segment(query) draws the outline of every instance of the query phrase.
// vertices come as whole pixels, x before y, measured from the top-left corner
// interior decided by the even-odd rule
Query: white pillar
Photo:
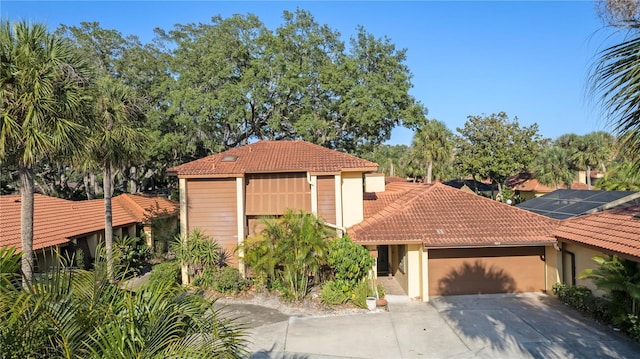
[[[244,177],[237,177],[236,180],[236,190],[237,212],[237,237],[238,245],[241,245],[244,241],[246,235],[245,202],[245,182]],[[243,252],[242,247],[239,247],[238,254],[238,269],[244,277],[245,271],[244,264],[242,258],[244,253]]]

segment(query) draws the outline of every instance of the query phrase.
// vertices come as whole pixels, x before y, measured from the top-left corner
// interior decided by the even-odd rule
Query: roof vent
[[[221,158],[221,162],[235,162],[237,160],[238,156],[236,155],[225,155]]]

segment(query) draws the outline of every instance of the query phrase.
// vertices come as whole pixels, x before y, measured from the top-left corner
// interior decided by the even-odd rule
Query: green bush
[[[148,263],[151,256],[151,252],[142,238],[138,237],[131,237],[126,236],[122,237],[117,237],[114,243],[114,264],[121,272],[126,277],[137,275],[141,272]]]
[[[209,268],[216,268],[218,261],[219,263],[220,254],[223,250],[217,241],[206,235],[200,230],[196,228],[185,237],[176,237],[170,249],[175,253],[178,260],[187,265],[189,274],[191,281],[196,281],[202,276],[204,271]]]
[[[241,292],[247,288],[249,284],[248,281],[243,278],[238,269],[228,266],[220,268],[209,268],[205,269],[202,275],[195,280],[193,284],[197,286],[211,289],[223,294],[236,293]]]
[[[293,300],[301,300],[308,294],[311,288],[317,281],[322,267],[326,264],[328,240],[333,232],[312,214],[301,211],[288,210],[279,218],[263,219],[265,227],[259,235],[246,239],[241,249],[244,253],[243,260],[250,268],[257,281],[268,288],[279,290],[286,299]]]
[[[148,282],[155,283],[160,282],[173,283],[180,284],[181,268],[180,261],[174,260],[172,261],[166,261],[153,266],[151,274]]]
[[[375,295],[372,291],[370,283],[367,279],[362,279],[355,287],[351,295],[351,302],[355,305],[362,308],[367,308],[366,298]]]
[[[333,274],[336,280],[343,281],[349,285],[350,289],[356,287],[361,280],[367,276],[373,265],[374,259],[366,248],[353,242],[348,236],[332,240],[329,244],[328,253],[328,263],[333,271]]]
[[[331,280],[323,284],[320,292],[320,296],[323,303],[330,305],[334,305],[343,304],[350,300],[349,290],[344,290],[346,284]]]

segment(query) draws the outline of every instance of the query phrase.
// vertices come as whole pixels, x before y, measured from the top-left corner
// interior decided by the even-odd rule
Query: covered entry
[[[543,291],[545,287],[545,270],[544,247],[519,247],[493,248],[433,249],[428,249],[428,276],[429,296],[472,294],[505,293]]]

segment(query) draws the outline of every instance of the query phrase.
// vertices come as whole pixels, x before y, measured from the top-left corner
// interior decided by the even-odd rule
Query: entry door
[[[385,276],[389,274],[389,245],[378,245],[377,248],[378,253],[377,264],[377,276]]]

